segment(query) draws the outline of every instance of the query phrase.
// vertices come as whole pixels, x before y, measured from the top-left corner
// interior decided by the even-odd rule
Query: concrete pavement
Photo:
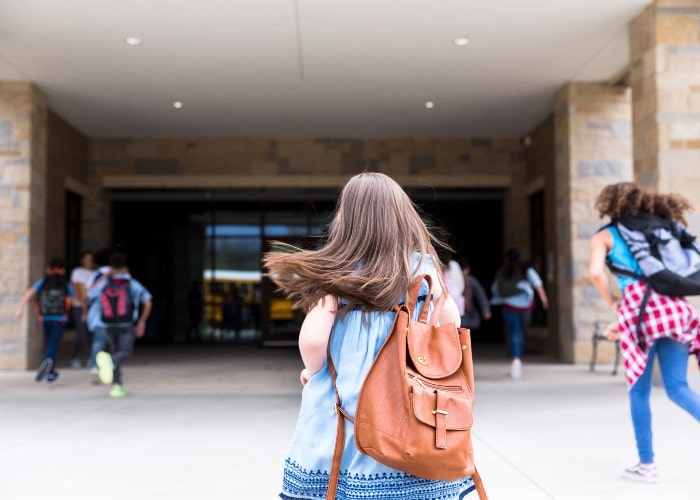
[[[300,396],[298,377],[301,363],[295,350],[223,346],[137,346],[135,358],[123,370],[129,397],[117,400],[107,398],[107,387],[89,385],[87,370],[63,369],[56,384],[35,383],[32,372],[0,372],[0,419],[0,500],[61,499],[183,499],[274,499],[278,493],[283,458],[295,424]],[[618,477],[623,468],[635,462],[636,454],[622,375],[611,376],[609,365],[599,365],[593,374],[583,365],[559,365],[537,358],[525,359],[523,380],[513,382],[508,376],[508,363],[488,345],[475,344],[477,395],[475,412],[474,445],[477,463],[491,500],[531,499],[692,500],[700,498],[697,476],[700,466],[700,428],[695,420],[669,402],[661,388],[653,392],[655,445],[661,482],[655,485],[630,483]],[[700,391],[700,374],[693,370],[690,385]]]

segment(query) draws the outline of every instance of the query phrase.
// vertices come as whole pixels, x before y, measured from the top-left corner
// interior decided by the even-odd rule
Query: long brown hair
[[[641,212],[647,212],[688,225],[683,214],[693,209],[692,203],[686,198],[679,194],[663,194],[646,191],[634,183],[628,182],[622,182],[606,186],[597,197],[595,205],[601,217],[607,216],[614,220],[624,215],[636,215]]]
[[[415,269],[411,269],[411,254],[420,252],[420,266],[429,257],[438,270],[440,265],[435,248],[447,246],[433,235],[404,190],[392,179],[384,174],[367,172],[353,176],[342,189],[325,246],[315,250],[302,250],[280,243],[274,244],[277,249],[266,254],[263,260],[268,275],[289,298],[295,301],[295,306],[307,311],[326,295],[330,294],[346,302],[341,314],[358,304],[365,310],[386,311],[392,309],[407,291]],[[441,273],[437,273],[443,288]]]

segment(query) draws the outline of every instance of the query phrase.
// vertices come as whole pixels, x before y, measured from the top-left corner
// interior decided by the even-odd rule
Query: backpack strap
[[[642,329],[644,317],[644,313],[648,303],[651,294],[652,288],[647,284],[646,290],[642,298],[640,305],[637,324],[635,330],[636,342],[638,346],[642,351],[646,351],[646,345],[643,339],[642,333]]]
[[[406,296],[405,305],[408,307],[410,315],[414,311],[417,305],[421,284],[424,279],[428,284],[428,291],[426,295],[426,299],[422,308],[418,321],[427,324],[428,318],[429,307],[426,306],[430,299],[432,291],[432,277],[428,274],[417,277],[410,285],[409,291]]]
[[[480,500],[487,500],[487,496],[484,488],[482,480],[479,474],[477,469],[475,468],[474,472],[471,476],[475,486],[478,496]]]
[[[342,407],[339,394],[337,387],[337,374],[330,351],[331,341],[333,332],[332,331],[327,347],[327,359],[331,378],[335,394],[334,412],[337,414],[337,427],[336,438],[332,460],[328,486],[326,496],[326,500],[335,500],[339,478],[341,462],[345,444],[345,421],[346,419],[354,424],[354,420]],[[408,296],[407,302],[411,301],[412,292],[415,290],[415,297],[412,298],[412,302],[414,307],[417,299],[421,281],[417,280],[412,286]],[[405,311],[410,316],[410,309],[405,303],[396,307],[396,317],[394,321],[398,320],[399,311]],[[393,323],[388,335],[393,331],[394,325]]]
[[[354,419],[347,414],[342,408],[336,382],[337,375],[330,351],[330,337],[327,348],[327,356],[330,374],[336,398],[334,406],[334,410],[337,416],[337,430],[336,437],[326,498],[328,500],[335,500],[339,477],[342,458],[345,442],[345,418],[354,423]]]
[[[643,274],[637,273],[631,269],[620,266],[612,262],[609,256],[606,254],[605,262],[607,267],[613,274],[632,278],[638,281],[642,281],[646,282],[647,278]],[[618,223],[623,224],[619,221],[614,221],[603,226],[597,231],[601,231],[605,229],[615,228],[617,231],[621,241],[629,248],[629,245],[622,235],[617,226]]]
[[[447,291],[443,289],[442,293],[435,302],[431,316],[430,323],[432,325],[437,325],[440,314],[441,313],[446,300]]]

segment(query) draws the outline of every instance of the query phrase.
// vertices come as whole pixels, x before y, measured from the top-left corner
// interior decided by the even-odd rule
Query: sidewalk
[[[296,419],[300,394],[298,378],[301,363],[294,349],[267,349],[227,346],[137,346],[136,356],[124,370],[124,379],[131,396],[120,400],[109,399],[106,387],[89,385],[87,370],[64,369],[55,385],[34,382],[34,372],[0,372],[1,419],[0,440],[0,496],[1,500],[58,499],[212,500],[273,499],[279,490],[282,462]],[[562,365],[526,360],[522,381],[509,380],[507,362],[502,359],[481,359],[476,345],[477,402],[475,411],[474,444],[477,463],[491,500],[588,499],[634,500],[661,499],[688,500],[700,498],[698,485],[700,429],[693,419],[669,402],[661,389],[655,389],[652,399],[656,450],[661,483],[655,485],[634,484],[619,478],[620,471],[637,460],[622,375],[610,376],[610,366],[599,365],[593,374],[583,365]],[[694,371],[690,385],[700,391],[700,375]]]

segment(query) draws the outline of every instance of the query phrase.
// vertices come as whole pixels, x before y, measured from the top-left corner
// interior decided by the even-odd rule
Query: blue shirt
[[[517,288],[522,291],[516,295],[505,297],[501,297],[498,285],[498,280],[494,280],[491,286],[492,298],[491,303],[494,305],[508,306],[517,309],[528,309],[532,307],[535,293],[535,288],[543,285],[543,282],[538,273],[532,268],[527,268],[525,279],[520,280],[517,284]]]
[[[107,284],[107,279],[103,279],[87,291],[89,306],[87,319],[88,329],[93,330],[99,328],[107,328],[107,325],[102,320],[102,306],[99,299],[102,291]],[[134,302],[133,323],[138,319],[140,304],[144,302],[152,300],[152,295],[140,282],[134,279],[128,274],[115,274],[111,276],[117,279],[129,279],[131,296]],[[121,326],[112,324],[108,326]]]
[[[68,318],[68,311],[63,315],[48,315],[41,317],[42,321],[47,322],[67,322]],[[39,279],[33,286],[38,295],[44,282],[44,279]],[[70,283],[66,280],[66,284],[68,297],[75,297],[73,289]]]
[[[604,228],[612,235],[612,246],[607,256],[612,263],[632,271],[639,274],[643,274],[636,260],[631,253],[631,252],[619,233],[616,227],[612,226]],[[628,285],[638,280],[628,276],[616,275],[618,287],[621,293]]]

